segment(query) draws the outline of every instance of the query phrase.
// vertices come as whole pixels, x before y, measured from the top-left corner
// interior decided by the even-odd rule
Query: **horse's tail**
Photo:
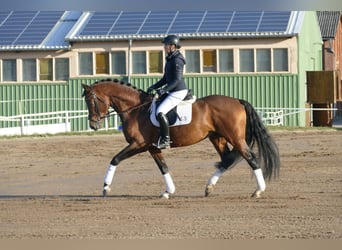
[[[258,147],[258,151],[260,163],[264,173],[265,178],[270,179],[279,175],[280,161],[278,148],[274,140],[269,133],[260,118],[256,111],[250,103],[241,99],[240,102],[245,107],[247,124],[246,125],[246,140],[249,146],[253,147],[255,141]]]

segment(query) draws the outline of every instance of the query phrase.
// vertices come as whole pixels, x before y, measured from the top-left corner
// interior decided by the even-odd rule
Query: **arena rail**
[[[13,116],[0,116],[0,122],[2,121],[13,122],[18,125],[4,127],[0,128],[0,136],[26,135],[41,134],[53,134],[60,133],[71,132],[71,121],[74,119],[83,118],[86,120],[88,116],[88,110],[76,110],[74,111],[65,111],[51,112],[31,114],[25,114]],[[114,120],[114,126],[110,127],[108,121],[109,117],[106,118],[104,124],[104,128],[100,130],[119,129],[119,117],[113,112]],[[90,127],[88,130],[78,131],[73,131],[76,132],[90,131]]]
[[[0,127],[0,136],[26,135],[39,134],[51,134],[71,132],[71,120],[82,118],[87,119],[88,115],[88,110],[74,110],[72,111],[64,111],[30,114],[25,114],[13,116],[0,116],[0,122],[8,121],[9,122],[14,122],[18,125],[14,126]],[[339,109],[334,108],[330,109],[320,108],[256,108],[256,109],[264,124],[268,126],[284,126],[284,117],[297,114],[303,112],[318,110],[322,111],[331,110],[335,111]],[[105,119],[104,127],[100,130],[121,130],[120,119],[118,115],[115,112]],[[113,116],[114,121],[113,126],[109,126],[109,119]],[[74,131],[72,132],[79,132],[90,131],[90,127],[86,130]]]

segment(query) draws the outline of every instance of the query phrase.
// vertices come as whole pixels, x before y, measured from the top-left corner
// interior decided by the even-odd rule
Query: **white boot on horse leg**
[[[215,186],[220,177],[223,173],[220,169],[217,169],[214,173],[210,178],[208,181],[205,191],[205,195],[206,197],[214,190],[214,186]]]
[[[103,197],[107,196],[107,195],[111,190],[110,186],[112,182],[117,166],[110,164],[108,167],[104,180],[103,195]]]
[[[166,174],[163,175],[163,176],[165,183],[166,187],[166,191],[161,194],[160,197],[165,199],[169,199],[171,194],[173,194],[175,191],[175,186],[172,179],[170,174],[168,173]]]
[[[262,171],[261,169],[257,169],[253,171],[253,173],[256,179],[257,184],[257,188],[255,192],[252,195],[252,197],[259,198],[261,197],[261,193],[265,192],[266,186]]]

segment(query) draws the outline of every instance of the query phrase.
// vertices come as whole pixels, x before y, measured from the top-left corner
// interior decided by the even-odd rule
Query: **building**
[[[331,125],[333,119],[337,117],[337,119],[342,117],[342,81],[341,77],[342,67],[342,18],[341,11],[318,11],[317,15],[323,41],[322,50],[323,71],[327,75],[331,74],[330,81],[326,83],[327,85],[331,84],[333,86],[321,86],[331,90],[332,93],[326,92],[327,94],[331,94],[331,98],[325,97],[325,100],[320,100],[320,102],[315,103],[314,106],[318,108],[323,107],[334,107],[338,109],[336,112],[329,111],[325,112],[314,112],[314,122],[318,123],[318,125]],[[322,85],[321,78],[318,84]]]
[[[38,11],[28,12],[15,11],[11,12],[0,12],[0,91],[2,96],[0,112],[0,116],[9,116],[27,113],[36,113],[69,110],[84,110],[85,104],[81,97],[82,92],[81,83],[90,83],[103,78],[117,78],[129,82],[144,90],[162,76],[165,55],[160,41],[166,34],[176,34],[181,38],[182,50],[186,58],[185,80],[197,97],[213,94],[221,94],[246,99],[261,110],[281,110],[284,115],[283,124],[290,126],[306,126],[307,114],[302,110],[307,106],[306,87],[306,71],[322,71],[322,40],[316,14],[312,11],[171,11],[166,12],[148,11],[137,12],[115,11],[106,12],[50,11]],[[84,118],[73,122],[70,130],[83,130],[87,128],[87,122]],[[8,122],[2,122],[3,127]]]

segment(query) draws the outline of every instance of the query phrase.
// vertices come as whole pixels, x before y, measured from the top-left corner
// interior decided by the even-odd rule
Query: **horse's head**
[[[84,90],[83,96],[85,97],[85,101],[87,105],[89,114],[88,117],[90,129],[97,130],[100,128],[104,118],[106,117],[109,106],[109,103],[108,98],[101,96],[101,94],[96,92],[93,86],[89,86],[84,84],[82,84],[82,86]]]

